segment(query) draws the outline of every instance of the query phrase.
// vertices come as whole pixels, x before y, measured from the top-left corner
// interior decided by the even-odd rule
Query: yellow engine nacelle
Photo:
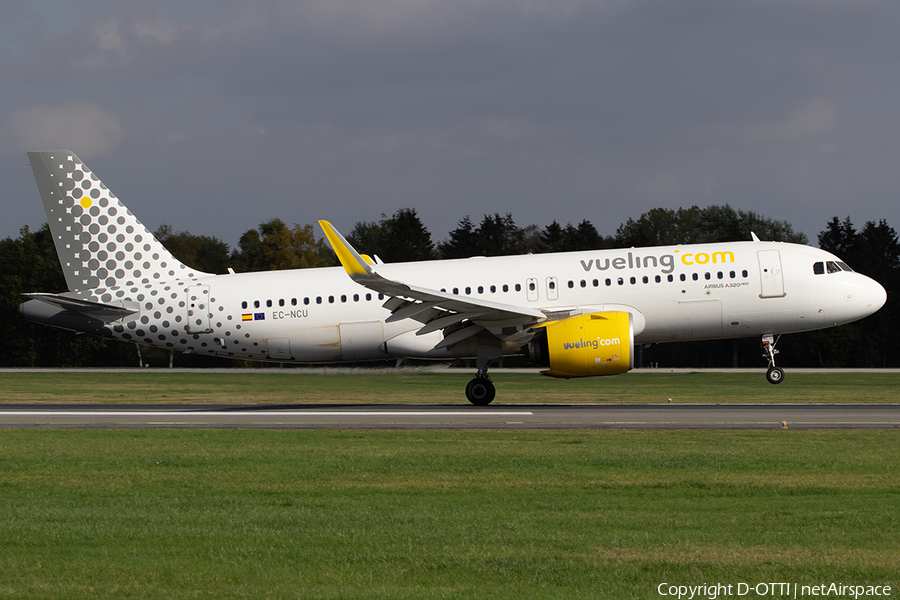
[[[632,317],[631,313],[622,311],[611,311],[578,315],[540,325],[540,330],[528,345],[528,355],[534,363],[551,368],[540,373],[550,376],[566,378],[611,375],[627,372],[633,367],[632,352],[634,338]]]

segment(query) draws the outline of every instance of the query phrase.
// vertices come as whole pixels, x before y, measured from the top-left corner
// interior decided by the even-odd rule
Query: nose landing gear
[[[775,366],[775,355],[780,352],[774,347],[780,337],[776,338],[771,334],[762,335],[761,343],[763,352],[763,357],[768,361],[768,369],[766,375],[766,379],[772,384],[779,384],[784,380],[785,374],[783,370],[779,367]]]

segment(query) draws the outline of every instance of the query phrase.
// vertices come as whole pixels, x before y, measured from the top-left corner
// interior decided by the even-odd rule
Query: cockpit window
[[[819,275],[827,273],[829,274],[838,273],[842,271],[853,272],[853,270],[845,263],[841,261],[828,261],[826,262],[816,262],[813,266],[814,274]]]

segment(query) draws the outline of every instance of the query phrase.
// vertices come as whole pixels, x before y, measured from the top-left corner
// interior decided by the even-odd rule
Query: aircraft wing
[[[521,306],[496,302],[470,296],[461,296],[388,279],[377,272],[346,240],[329,222],[320,220],[319,224],[323,229],[328,240],[351,279],[367,288],[390,297],[384,306],[393,312],[386,322],[392,322],[410,318],[424,324],[416,333],[422,335],[441,329],[445,329],[445,338],[436,348],[448,347],[486,330],[500,339],[512,340],[521,336],[521,332],[536,324],[547,320],[545,313],[539,310]]]

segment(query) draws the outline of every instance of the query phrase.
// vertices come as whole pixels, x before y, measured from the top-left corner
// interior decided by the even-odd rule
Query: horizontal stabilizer
[[[119,301],[115,304],[107,303],[100,303],[58,294],[44,293],[25,293],[24,296],[58,307],[64,310],[80,313],[105,321],[114,321],[139,312],[140,308],[136,302],[128,301]]]

